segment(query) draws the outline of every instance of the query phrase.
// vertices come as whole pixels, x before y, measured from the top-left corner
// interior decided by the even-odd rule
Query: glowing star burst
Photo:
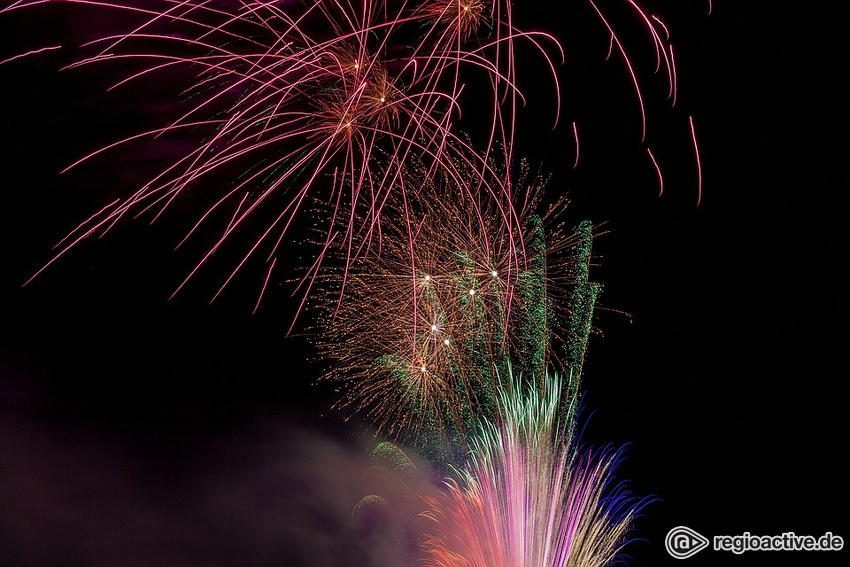
[[[523,203],[479,199],[474,203],[452,177],[430,175],[426,164],[405,169],[400,182],[419,189],[419,194],[407,194],[403,202],[387,202],[385,210],[401,209],[394,217],[407,219],[403,226],[383,229],[379,254],[348,269],[325,273],[322,283],[334,290],[344,286],[343,295],[328,293],[317,341],[321,359],[332,364],[326,378],[342,385],[343,397],[339,404],[362,413],[384,434],[410,441],[441,462],[465,453],[466,439],[475,432],[480,416],[495,417],[500,374],[507,372],[509,357],[524,375],[542,375],[549,364],[562,368],[577,378],[564,389],[565,399],[575,395],[599,285],[587,281],[592,226],[585,222],[572,234],[559,227],[546,232],[547,219],[561,212],[565,202],[558,202],[544,218],[533,214],[544,180],[520,176],[516,185],[530,188]],[[506,223],[503,216],[514,210],[525,213],[518,222]],[[464,183],[479,183],[477,174],[470,171]]]
[[[158,139],[181,132],[197,134],[197,143],[128,196],[102,209],[64,238],[53,261],[86,237],[103,233],[124,217],[146,213],[155,219],[183,193],[201,188],[210,202],[181,244],[204,223],[227,223],[186,280],[208,262],[226,240],[239,240],[245,248],[222,289],[251,257],[262,254],[271,263],[304,202],[317,198],[330,205],[324,224],[330,233],[340,210],[349,211],[349,226],[340,238],[355,250],[365,250],[380,228],[382,204],[395,187],[403,164],[413,158],[448,172],[461,160],[466,169],[486,173],[487,159],[474,154],[456,134],[454,124],[463,105],[462,91],[471,90],[490,103],[491,115],[487,146],[500,141],[510,162],[515,105],[522,97],[517,90],[512,46],[519,38],[541,48],[541,40],[557,45],[549,35],[513,29],[510,3],[473,1],[467,3],[427,0],[390,4],[376,0],[353,3],[312,0],[282,3],[275,1],[226,2],[199,0],[100,3],[87,0],[20,0],[0,9],[5,15],[34,5],[75,4],[122,12],[139,20],[127,30],[110,30],[84,47],[92,52],[70,68],[120,61],[133,69],[112,88],[162,76],[173,82],[176,69],[186,73],[186,109],[158,128],[114,143],[76,162],[147,139]],[[510,188],[479,184],[472,189],[499,194]],[[465,67],[489,77],[469,85]],[[478,38],[476,30],[489,27],[486,37]],[[382,167],[375,169],[375,155],[380,155]]]
[[[475,32],[481,24],[487,7],[485,2],[478,0],[435,0],[424,4],[421,10],[422,14],[443,23],[450,34],[447,34],[450,40],[457,36],[464,38]]]
[[[480,436],[474,439],[468,465],[458,472],[459,480],[447,481],[447,492],[441,497],[429,499],[431,509],[424,515],[433,522],[423,545],[426,557],[422,564],[431,567],[603,567],[612,563],[625,545],[631,525],[644,503],[636,500],[618,488],[612,489],[612,475],[621,454],[611,449],[581,451],[576,447],[573,422],[558,422],[561,395],[559,376],[552,374],[543,381],[543,389],[524,392],[509,382],[500,393],[501,422],[484,421]]]

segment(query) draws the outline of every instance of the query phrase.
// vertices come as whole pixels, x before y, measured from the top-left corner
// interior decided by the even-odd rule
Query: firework
[[[509,383],[500,392],[501,423],[485,421],[480,437],[475,439],[468,465],[458,473],[459,480],[449,480],[445,495],[430,500],[430,510],[424,514],[433,522],[424,546],[427,567],[526,567],[531,565],[553,567],[602,567],[614,561],[626,543],[631,524],[645,503],[632,498],[620,488],[612,488],[613,472],[621,456],[617,450],[583,451],[576,448],[573,422],[559,422],[560,377],[553,374],[544,379],[545,389],[526,392]]]
[[[550,220],[560,214],[567,201],[561,199],[542,217],[535,214],[545,181],[540,175],[531,179],[525,166],[515,185],[528,188],[524,200],[516,203],[480,198],[475,201],[448,176],[429,176],[428,166],[424,164],[405,168],[400,182],[420,190],[401,201],[388,201],[384,210],[404,221],[402,226],[385,227],[377,244],[381,251],[353,267],[325,273],[321,282],[333,291],[344,287],[343,295],[328,293],[318,330],[319,358],[332,366],[326,377],[342,387],[341,405],[365,414],[381,433],[407,439],[440,461],[465,452],[466,438],[476,430],[480,416],[495,417],[500,377],[508,371],[509,357],[525,376],[541,376],[549,364],[566,369],[577,377],[565,391],[565,398],[575,395],[599,285],[587,281],[593,225],[583,222],[575,232],[567,232],[562,225],[547,228]],[[506,223],[503,217],[510,210],[523,214],[517,223]],[[468,172],[464,183],[479,183],[476,172]]]
[[[107,231],[125,216],[147,214],[155,219],[180,196],[196,186],[210,191],[209,204],[181,244],[203,224],[226,218],[221,234],[191,271],[187,280],[209,261],[225,240],[249,231],[246,249],[222,287],[253,255],[264,255],[270,263],[305,202],[316,197],[330,205],[331,215],[323,221],[329,233],[342,209],[352,213],[341,238],[352,250],[368,250],[382,219],[381,205],[396,186],[402,164],[413,158],[450,173],[463,160],[465,169],[486,174],[487,158],[476,155],[454,131],[465,89],[490,94],[492,112],[487,146],[498,140],[510,164],[514,110],[518,97],[513,59],[513,42],[522,37],[537,46],[550,36],[513,29],[509,2],[426,0],[391,4],[370,0],[355,4],[312,0],[305,2],[211,2],[195,0],[153,2],[146,4],[84,0],[24,0],[0,9],[3,14],[41,4],[78,4],[125,12],[139,17],[136,27],[101,36],[85,46],[94,52],[69,68],[120,60],[132,70],[114,86],[166,76],[175,68],[189,70],[186,111],[164,126],[108,145],[76,163],[136,141],[189,131],[198,134],[198,143],[131,194],[84,222],[63,241],[54,260],[87,237]],[[477,182],[471,190],[500,194],[511,189]],[[467,83],[466,68],[486,77],[480,87]],[[232,178],[229,186],[202,184],[223,175]],[[383,157],[380,173],[373,167],[376,151]],[[262,217],[262,228],[245,227]]]

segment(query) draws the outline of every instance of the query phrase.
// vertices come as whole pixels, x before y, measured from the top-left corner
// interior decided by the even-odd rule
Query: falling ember
[[[659,198],[663,193],[664,189],[663,178],[661,170],[651,150],[647,147],[647,153],[654,167],[658,177],[659,181]]]
[[[675,57],[672,44],[670,47],[670,51],[671,69],[672,73],[671,77],[672,85],[672,106],[676,105],[678,94],[678,81],[676,71]]]
[[[697,167],[698,183],[698,193],[697,206],[700,205],[702,192],[702,172],[699,149],[694,124],[693,117],[689,115],[689,123]]]
[[[266,274],[261,291],[256,304],[252,313],[256,313],[263,298],[269,279],[274,268],[276,263],[276,258],[274,258]]]
[[[579,160],[579,138],[576,121],[572,122],[572,128],[574,136],[575,146],[575,158],[573,168],[574,170],[578,166]]]

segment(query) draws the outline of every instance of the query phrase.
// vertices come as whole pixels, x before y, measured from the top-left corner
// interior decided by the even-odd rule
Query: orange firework
[[[527,187],[525,202],[470,197],[469,188],[459,187],[452,176],[431,173],[426,164],[406,168],[400,180],[399,198],[386,202],[382,213],[406,219],[402,226],[386,227],[374,241],[375,253],[345,270],[327,271],[319,278],[329,291],[319,335],[320,358],[333,365],[326,378],[339,383],[344,393],[339,405],[362,411],[381,432],[416,442],[441,457],[451,457],[452,447],[462,453],[466,437],[474,430],[479,416],[492,416],[496,408],[495,394],[512,357],[517,371],[539,376],[548,363],[569,358],[551,356],[553,334],[569,341],[573,329],[559,327],[557,314],[575,307],[570,294],[586,283],[581,277],[586,270],[585,233],[568,234],[560,227],[544,234],[545,219],[533,214],[546,181],[540,176],[530,180],[525,165],[516,186]],[[463,182],[471,185],[481,181],[475,172],[468,170]],[[505,216],[518,211],[525,215],[515,222],[506,222]],[[550,209],[554,216],[566,203],[563,199]]]
[[[444,25],[447,30],[452,31],[455,35],[465,39],[477,31],[484,19],[487,7],[486,3],[480,0],[436,0],[424,4],[421,10],[422,17],[433,19]]]

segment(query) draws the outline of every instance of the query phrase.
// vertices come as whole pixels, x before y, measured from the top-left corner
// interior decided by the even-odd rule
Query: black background
[[[637,541],[627,549],[633,565],[672,564],[662,545],[667,530],[682,523],[706,535],[839,533],[847,540],[845,484],[847,344],[845,208],[846,54],[835,12],[808,4],[789,10],[771,2],[716,2],[711,16],[706,2],[645,2],[648,11],[662,15],[672,34],[680,75],[678,104],[670,109],[662,79],[651,75],[655,61],[648,34],[620,3],[600,3],[618,26],[640,73],[648,110],[647,141],[665,172],[664,195],[640,140],[639,110],[627,72],[616,52],[607,63],[608,34],[588,3],[554,9],[550,2],[514,7],[521,27],[550,30],[565,46],[561,123],[552,131],[551,82],[533,54],[520,52],[520,82],[534,101],[523,113],[516,152],[553,174],[550,195],[569,190],[573,203],[565,220],[607,221],[607,233],[597,239],[594,278],[605,286],[585,369],[586,443],[630,445],[620,473],[636,494],[657,496],[637,525]],[[208,306],[228,266],[206,270],[172,301],[166,301],[198,255],[171,251],[189,222],[179,207],[153,225],[128,221],[100,240],[83,243],[24,288],[20,286],[50,258],[50,247],[81,220],[150,173],[148,162],[163,155],[112,154],[76,172],[58,173],[83,154],[118,138],[158,124],[156,100],[168,100],[168,83],[103,93],[116,75],[92,69],[56,71],[76,53],[70,47],[0,66],[2,101],[2,267],[0,361],[1,447],[0,553],[17,565],[81,565],[138,564],[218,564],[197,551],[216,538],[231,541],[215,558],[223,564],[312,564],[283,549],[274,532],[246,535],[232,526],[243,516],[207,507],[211,484],[227,493],[253,469],[276,461],[283,473],[269,484],[298,482],[298,470],[320,482],[295,439],[306,429],[354,453],[366,451],[358,425],[329,410],[335,394],[326,386],[313,384],[318,372],[307,336],[285,337],[297,302],[288,298],[285,267],[274,274],[261,309],[251,315],[263,274],[248,272]],[[53,42],[71,46],[121,19],[76,9],[54,14],[40,8],[34,15],[0,17],[1,59]],[[739,557],[708,550],[687,561],[695,565],[714,563],[838,564],[847,554],[751,553]],[[703,195],[697,208],[697,175],[687,117],[694,117],[702,157]],[[259,523],[265,503],[285,510],[294,489],[259,499],[249,516]],[[575,171],[571,121],[578,123],[581,157]],[[282,512],[276,527],[305,520]],[[156,510],[148,516],[120,512],[121,507]],[[282,264],[303,262],[296,247]],[[168,520],[182,527],[169,536]]]

